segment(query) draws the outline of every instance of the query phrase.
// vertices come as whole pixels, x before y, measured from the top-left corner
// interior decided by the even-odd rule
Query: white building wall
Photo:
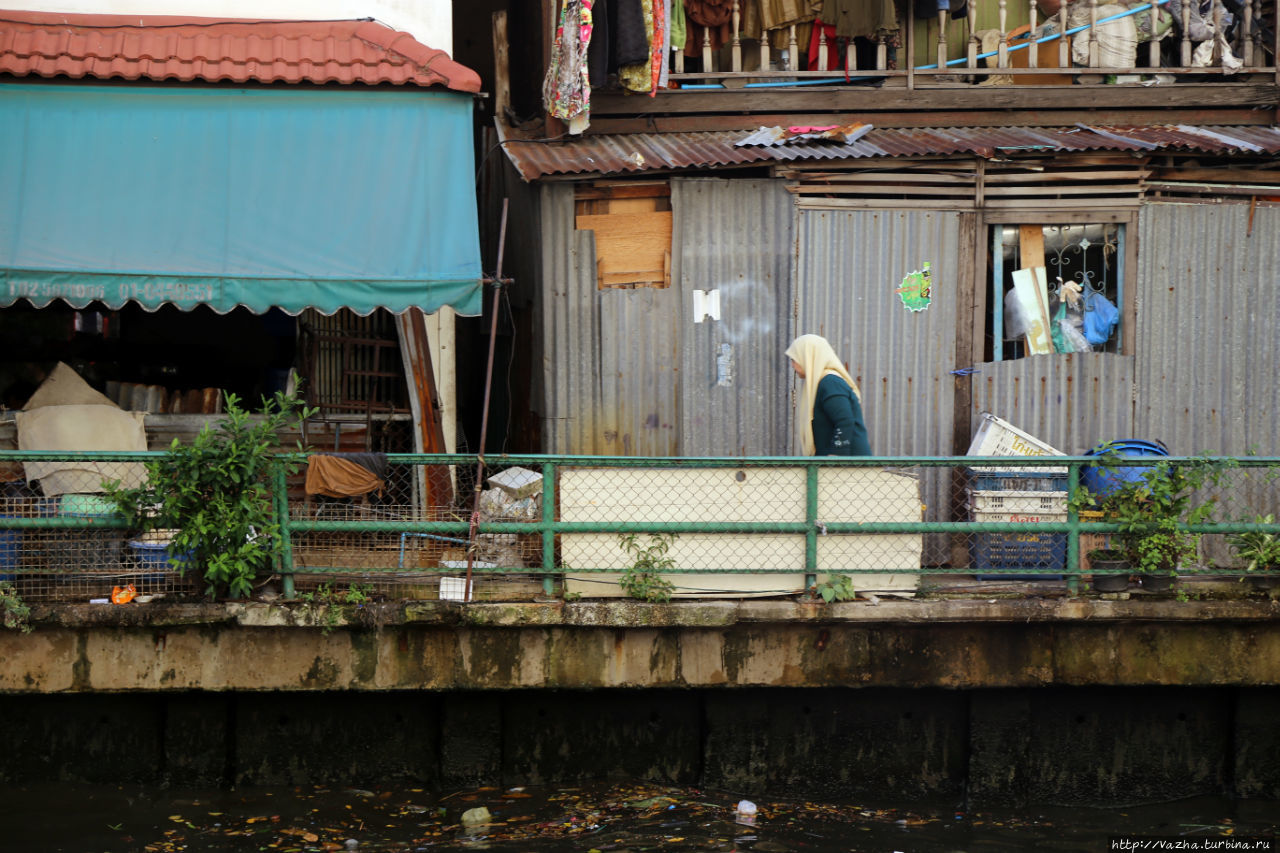
[[[95,14],[166,15],[232,18],[306,20],[373,18],[397,30],[408,32],[425,45],[452,53],[452,12],[450,0],[24,0],[20,8],[30,11]]]

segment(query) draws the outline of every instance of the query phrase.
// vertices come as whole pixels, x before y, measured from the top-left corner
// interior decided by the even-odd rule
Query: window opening
[[[989,360],[997,361],[1021,358],[1031,355],[1077,352],[1122,352],[1123,328],[1119,318],[1124,296],[1125,223],[1106,223],[1029,225],[1003,224],[990,226],[991,284],[987,315],[986,353]]]

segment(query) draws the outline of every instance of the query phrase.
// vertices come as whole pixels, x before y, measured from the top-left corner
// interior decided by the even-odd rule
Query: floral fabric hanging
[[[588,52],[592,31],[592,8],[594,0],[565,0],[553,44],[551,60],[543,87],[544,105],[549,115],[565,120],[584,119],[589,115],[591,90],[588,60]]]

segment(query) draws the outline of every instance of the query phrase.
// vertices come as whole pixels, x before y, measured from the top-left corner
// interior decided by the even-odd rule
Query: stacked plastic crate
[[[970,520],[977,522],[1046,523],[1067,521],[1067,470],[1066,466],[1028,468],[979,466],[968,468],[969,479],[966,496]],[[971,563],[979,580],[1042,579],[1060,579],[1066,556],[1067,533],[974,533],[970,538]],[[968,451],[969,456],[1041,456],[1066,455],[991,413],[982,413],[981,423]],[[1037,574],[1018,574],[1033,570]]]

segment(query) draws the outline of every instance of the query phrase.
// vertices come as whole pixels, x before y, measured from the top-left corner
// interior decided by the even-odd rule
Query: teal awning
[[[308,307],[328,314],[345,307],[364,315],[380,307],[396,312],[415,306],[429,313],[447,305],[468,316],[481,311],[481,274],[475,194],[471,96],[447,92],[206,88],[200,89],[80,84],[0,84],[0,306],[26,299],[39,307],[60,299],[80,308],[96,299],[115,309],[132,300],[147,308],[206,305],[221,313],[240,305],[260,313],[275,305],[293,314]]]

